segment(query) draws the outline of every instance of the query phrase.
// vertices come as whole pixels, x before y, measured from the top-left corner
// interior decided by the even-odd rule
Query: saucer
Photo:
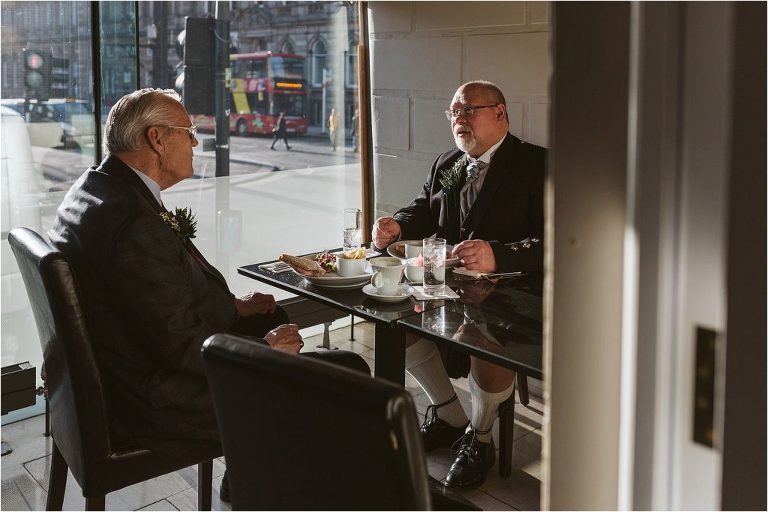
[[[407,299],[412,295],[414,291],[412,287],[406,284],[400,284],[398,288],[398,293],[395,295],[382,295],[378,294],[376,289],[372,284],[367,284],[362,289],[363,293],[377,300],[384,302],[398,302]]]

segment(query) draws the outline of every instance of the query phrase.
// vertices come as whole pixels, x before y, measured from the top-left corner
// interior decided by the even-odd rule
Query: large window
[[[191,116],[200,129],[194,159],[195,177],[162,192],[165,205],[190,207],[198,216],[197,246],[223,272],[235,294],[259,288],[256,283],[236,275],[237,266],[277,257],[281,252],[302,253],[342,245],[342,209],[363,206],[359,153],[352,152],[349,116],[359,103],[354,40],[359,40],[358,5],[343,2],[283,1],[229,2],[230,54],[252,57],[231,59],[229,107],[229,176],[216,177],[215,124],[214,116]],[[22,224],[44,234],[51,227],[57,206],[72,183],[101,156],[98,145],[107,113],[119,98],[139,87],[173,88],[182,81],[184,51],[176,43],[188,17],[214,17],[214,2],[192,1],[156,2],[77,2],[65,1],[2,1],[1,37],[2,121],[2,243],[7,244],[7,231]],[[8,249],[4,246],[2,273],[2,365],[29,360],[39,368],[42,359],[34,323],[18,271]],[[290,152],[280,140],[272,151],[272,132],[280,112],[285,112]],[[332,107],[338,112],[337,151],[332,151],[326,124]],[[100,28],[96,42],[90,29],[95,23]],[[286,294],[271,289],[279,298]]]

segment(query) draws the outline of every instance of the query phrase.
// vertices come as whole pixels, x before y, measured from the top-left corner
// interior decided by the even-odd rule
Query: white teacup
[[[408,280],[412,282],[417,282],[421,283],[423,280],[423,272],[424,270],[423,265],[417,265],[415,264],[418,258],[407,259],[405,269],[405,274]]]
[[[371,280],[371,284],[376,289],[378,294],[384,296],[392,296],[396,295],[402,275],[404,266],[402,262],[399,258],[389,257],[380,257],[369,260],[374,273]]]
[[[365,273],[365,265],[366,261],[364,258],[356,259],[352,259],[346,258],[341,255],[336,255],[336,271],[339,276],[347,277],[352,276],[357,276]]]
[[[423,249],[423,240],[416,240],[404,243],[404,252],[406,259],[410,259],[415,258],[422,255]]]

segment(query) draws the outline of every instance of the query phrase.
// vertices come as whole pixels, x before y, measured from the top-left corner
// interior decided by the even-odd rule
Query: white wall
[[[548,91],[551,72],[550,41],[550,2],[370,2],[368,8],[370,31],[375,217],[392,214],[396,209],[407,204],[418,193],[436,156],[454,146],[449,125],[443,114],[458,86],[470,80],[487,79],[498,84],[507,98],[511,134],[538,145],[547,146],[549,95]]]

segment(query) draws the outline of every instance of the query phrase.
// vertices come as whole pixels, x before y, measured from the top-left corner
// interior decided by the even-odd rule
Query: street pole
[[[216,4],[216,20],[214,24],[215,52],[215,107],[216,129],[215,137],[216,167],[216,176],[229,176],[229,109],[227,103],[227,93],[226,70],[229,65],[229,2],[218,0]]]

